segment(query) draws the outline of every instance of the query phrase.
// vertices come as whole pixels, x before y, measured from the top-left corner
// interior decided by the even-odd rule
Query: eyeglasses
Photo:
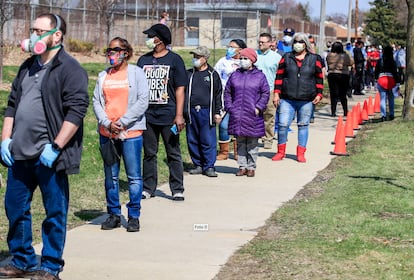
[[[300,41],[294,40],[293,43],[300,43],[305,44],[305,41],[303,40],[298,40]]]
[[[36,28],[30,28],[30,33],[36,32],[34,33],[39,34],[43,34],[47,32],[49,32],[52,30],[44,30]]]
[[[106,55],[109,56],[113,55],[120,52],[121,51],[125,51],[125,49],[118,47],[114,47],[116,48],[107,48],[106,51]]]
[[[259,41],[258,44],[263,44],[270,43],[270,41],[265,41],[267,42],[261,41]]]

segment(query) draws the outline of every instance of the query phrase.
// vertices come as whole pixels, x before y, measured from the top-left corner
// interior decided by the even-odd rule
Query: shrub
[[[94,44],[91,42],[82,41],[74,39],[69,39],[67,42],[68,47],[71,52],[76,52],[85,54],[89,54],[93,51],[94,47]]]

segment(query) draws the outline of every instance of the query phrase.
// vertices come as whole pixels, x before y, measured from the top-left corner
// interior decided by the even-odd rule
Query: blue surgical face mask
[[[231,58],[235,56],[236,54],[236,49],[232,47],[228,47],[226,51],[226,56],[227,58]]]

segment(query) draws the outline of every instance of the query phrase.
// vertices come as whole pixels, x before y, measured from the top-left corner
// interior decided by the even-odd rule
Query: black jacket
[[[209,103],[210,118],[209,122],[212,127],[214,124],[214,115],[221,113],[223,108],[222,99],[222,92],[223,92],[221,80],[219,75],[209,64],[207,71],[208,71],[210,75],[210,85],[209,92],[210,90]],[[189,81],[189,85],[186,88],[186,95],[185,100],[184,115],[187,121],[191,123],[190,108],[190,102],[192,91],[192,86],[200,86],[198,85],[193,85],[192,80],[194,72],[194,68],[187,70],[188,77]]]
[[[63,149],[62,152],[55,162],[56,171],[64,171],[68,174],[74,174],[79,172],[82,148],[83,128],[83,118],[85,117],[89,103],[88,88],[88,77],[86,72],[75,59],[65,52],[62,45],[62,47],[53,59],[51,66],[48,68],[42,81],[41,89],[42,99],[46,117],[49,137],[51,142],[55,139],[61,128],[64,121],[68,121],[79,127],[76,133]],[[12,84],[12,87],[4,117],[14,117],[18,107],[22,93],[21,84],[27,72],[35,61],[36,56],[30,56],[20,67],[17,75]]]

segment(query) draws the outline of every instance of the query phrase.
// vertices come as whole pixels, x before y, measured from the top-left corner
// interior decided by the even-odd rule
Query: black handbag
[[[101,155],[103,160],[106,165],[110,166],[116,163],[120,160],[120,155],[119,155],[114,142],[111,136],[112,135],[110,132],[110,136],[108,141],[103,144],[99,147]]]

